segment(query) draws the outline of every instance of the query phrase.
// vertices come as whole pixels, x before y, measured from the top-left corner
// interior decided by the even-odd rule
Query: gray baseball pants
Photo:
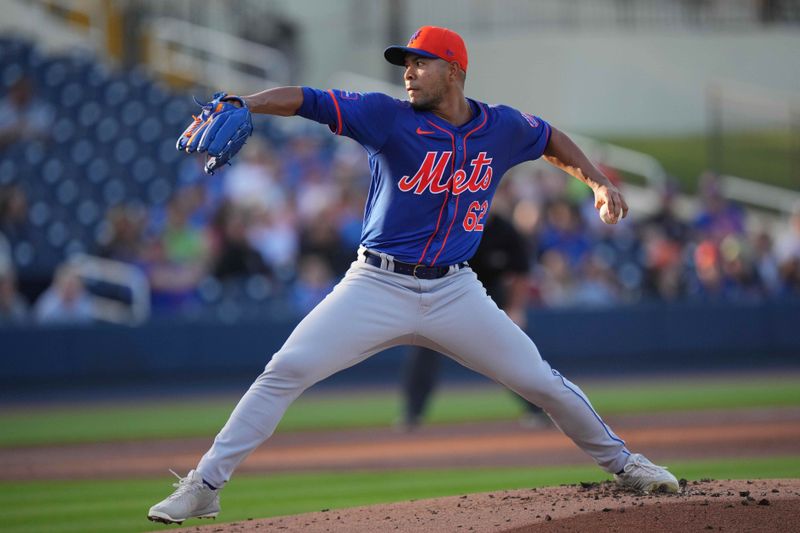
[[[308,387],[389,347],[407,344],[422,345],[447,355],[462,364],[495,380],[544,409],[561,430],[605,470],[612,473],[622,470],[629,454],[624,442],[603,422],[581,390],[544,361],[532,340],[491,300],[472,269],[451,267],[451,272],[439,279],[425,280],[366,264],[360,249],[359,257],[329,295],[303,319],[242,398],[197,468],[207,482],[216,487],[222,487],[245,458],[272,434],[289,405]],[[383,255],[383,265],[391,269],[392,257]]]

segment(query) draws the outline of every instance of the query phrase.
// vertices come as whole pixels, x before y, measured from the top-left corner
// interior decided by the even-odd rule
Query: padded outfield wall
[[[720,371],[747,368],[757,369],[800,367],[800,301],[759,304],[716,304],[644,305],[604,310],[530,310],[528,331],[550,364],[569,375]],[[296,320],[249,321],[236,323],[155,321],[138,328],[101,325],[74,327],[17,327],[0,329],[0,356],[2,363],[0,386],[7,401],[17,391],[30,392],[55,388],[144,383],[149,386],[200,383],[248,382],[255,377],[293,329]],[[398,382],[407,348],[398,347],[379,354],[331,379],[330,383],[367,385]],[[472,379],[475,375],[451,362],[444,369],[449,380]]]

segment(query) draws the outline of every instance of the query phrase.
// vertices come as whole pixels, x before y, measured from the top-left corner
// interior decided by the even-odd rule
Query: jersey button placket
[[[457,145],[456,147],[457,151],[456,158],[456,169],[463,168],[464,164],[464,159],[466,155],[463,151],[463,141],[461,137],[457,135],[456,140]],[[456,201],[456,195],[452,194],[450,198],[450,205],[454,204]],[[452,184],[451,187],[452,190]]]
[[[465,165],[466,154],[463,149],[463,138],[460,136],[456,136],[457,153],[456,156],[456,169],[463,169]],[[455,203],[457,196],[453,194],[450,199],[451,203]],[[453,189],[453,185],[451,183],[451,190]]]
[[[456,135],[456,144],[455,163],[454,172],[459,169],[464,168],[464,158],[467,154],[464,154],[464,141],[461,136]],[[456,195],[451,193],[450,198],[450,204],[454,204],[456,200]],[[450,190],[453,190],[453,185],[451,182],[450,186]]]
[[[457,195],[450,193],[447,202],[447,207],[446,216],[435,238],[436,245],[436,252],[438,253],[444,243],[444,239],[453,218],[458,215],[455,209],[457,202]],[[462,168],[465,155],[463,151],[463,139],[459,136],[455,136],[456,152],[454,155],[454,171]],[[437,254],[432,252],[426,259],[429,263]],[[452,191],[452,183],[451,188]]]

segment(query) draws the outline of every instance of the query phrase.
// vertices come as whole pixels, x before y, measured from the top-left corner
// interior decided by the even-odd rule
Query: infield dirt
[[[485,493],[320,512],[225,524],[185,528],[179,531],[222,532],[273,531],[315,533],[366,533],[383,532],[416,533],[431,532],[514,533],[611,531],[684,532],[726,531],[731,532],[796,532],[800,526],[800,480],[704,481],[686,483],[681,494],[674,495],[662,494],[646,495],[623,491],[610,482]]]
[[[358,430],[277,434],[248,458],[237,471],[255,473],[371,469],[548,466],[588,463],[588,457],[554,427],[537,430],[526,429],[513,422],[493,422],[424,427],[412,433],[398,433],[390,428]],[[792,408],[668,413],[607,418],[620,436],[628,441],[635,451],[642,452],[658,464],[672,460],[783,455],[800,455],[800,408]],[[181,473],[192,469],[213,440],[211,434],[206,438],[81,444],[73,445],[8,448],[0,449],[0,480],[122,478],[164,475],[169,467]]]

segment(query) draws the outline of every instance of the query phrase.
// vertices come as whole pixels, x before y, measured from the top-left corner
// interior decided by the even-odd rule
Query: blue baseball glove
[[[216,169],[229,162],[238,152],[246,142],[253,130],[251,114],[242,98],[235,96],[230,96],[222,91],[213,95],[212,100],[204,104],[194,99],[202,107],[200,115],[193,117],[193,121],[180,136],[176,144],[177,149],[188,153],[199,152],[205,152],[209,155],[205,167],[206,173],[213,174]],[[232,102],[238,102],[238,106]]]

